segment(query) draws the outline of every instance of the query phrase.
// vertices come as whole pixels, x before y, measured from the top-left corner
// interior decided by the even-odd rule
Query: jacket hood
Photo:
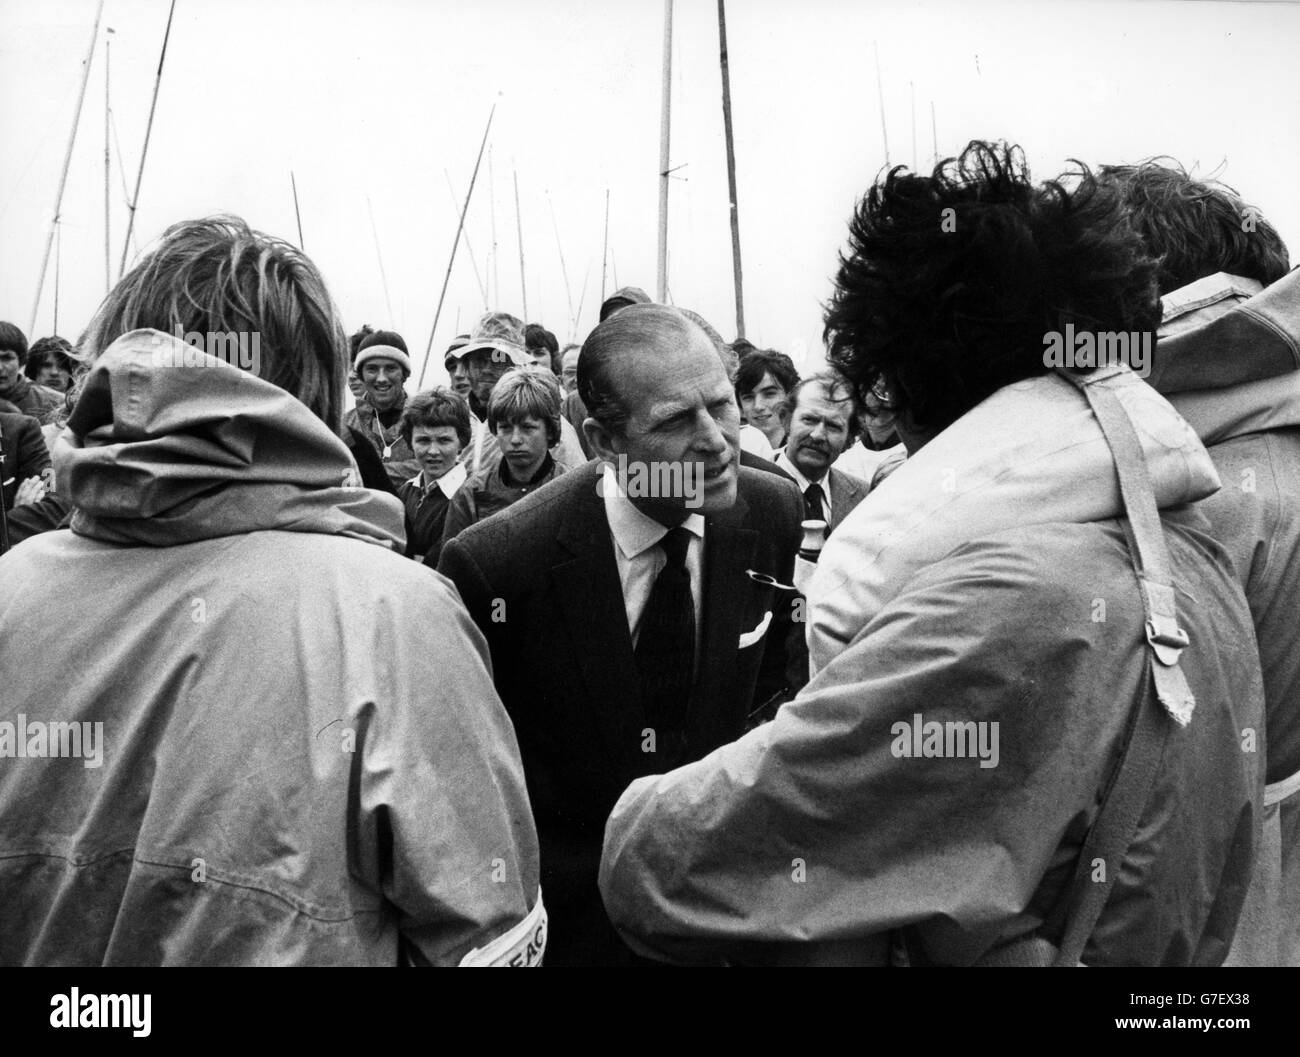
[[[809,608],[807,634],[813,675],[834,656],[922,569],[958,547],[983,536],[1026,525],[1095,522],[1125,513],[1112,453],[1084,394],[1063,378],[1050,374],[1006,385],[958,419],[910,457],[853,510],[828,539],[807,589]],[[1098,370],[1096,384],[1112,388],[1131,420],[1145,457],[1157,506],[1162,509],[1195,501],[1219,490],[1220,481],[1210,457],[1189,426],[1162,396],[1125,366]]]
[[[400,550],[404,547],[403,508],[397,498],[354,486],[360,478],[347,447],[307,407],[283,390],[160,331],[140,329],[121,336],[96,361],[87,376],[76,408],[54,449],[57,480],[75,509],[71,527],[75,533],[107,542],[163,546],[266,530],[342,535]]]
[[[1300,273],[1297,269],[1265,289],[1258,281],[1222,273],[1200,279],[1165,296],[1150,384],[1166,396],[1208,445],[1246,433],[1300,424]]]

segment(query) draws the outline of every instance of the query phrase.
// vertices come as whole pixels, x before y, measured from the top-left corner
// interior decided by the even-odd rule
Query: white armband
[[[531,912],[518,924],[483,947],[471,950],[459,963],[460,967],[536,967],[541,965],[547,938],[548,920],[539,888],[537,901]]]

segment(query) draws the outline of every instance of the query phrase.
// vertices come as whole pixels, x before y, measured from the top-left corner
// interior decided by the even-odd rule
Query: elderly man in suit
[[[790,595],[777,585],[789,584],[803,510],[797,490],[787,479],[739,466],[739,413],[724,366],[707,334],[680,310],[662,305],[632,305],[601,323],[586,340],[578,371],[579,391],[589,412],[583,428],[598,459],[558,479],[446,543],[438,569],[452,579],[491,647],[496,684],[517,731],[542,848],[542,886],[552,919],[547,964],[624,964],[633,959],[607,921],[596,883],[604,822],[629,781],[694,760],[743,733],[753,709],[785,690],[782,647],[791,617]]]
[[[793,477],[804,497],[805,519],[826,521],[828,533],[841,523],[870,490],[869,483],[831,466],[853,440],[851,430],[855,420],[856,402],[852,386],[837,372],[827,371],[805,378],[791,392],[790,432],[786,445],[777,453],[775,464]]]

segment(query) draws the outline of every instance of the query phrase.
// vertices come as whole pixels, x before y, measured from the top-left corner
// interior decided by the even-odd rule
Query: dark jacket
[[[405,508],[406,556],[418,560],[428,559],[425,563],[435,568],[442,541],[447,513],[456,493],[467,484],[464,467],[457,465],[432,486],[425,488],[418,474],[400,487],[398,494]],[[449,499],[442,485],[449,487],[456,482],[448,476],[455,475],[461,481]]]
[[[440,542],[441,547],[472,525],[504,510],[566,472],[565,467],[556,461],[549,452],[533,478],[525,485],[518,485],[506,480],[504,460],[498,451],[489,463],[474,475],[458,490],[447,511]],[[440,547],[431,547],[425,558],[425,563],[431,567],[438,567]]]
[[[455,584],[491,647],[496,686],[518,733],[542,850],[542,885],[552,924],[547,963],[618,964],[631,957],[608,924],[596,885],[604,821],[629,781],[702,756],[743,733],[750,710],[784,688],[784,643],[791,616],[790,596],[749,576],[749,569],[789,584],[803,507],[795,486],[775,475],[741,468],[736,502],[730,510],[706,519],[702,576],[703,612],[698,676],[688,714],[684,756],[666,759],[664,751],[645,751],[647,725],[610,529],[597,487],[603,464],[593,463],[578,469],[445,544],[439,567]]]
[[[7,390],[0,390],[0,398],[12,403],[22,413],[36,418],[39,424],[43,424],[52,412],[56,411],[64,405],[66,398],[65,394],[53,389],[33,383],[23,375],[19,374],[12,385]]]
[[[386,470],[379,452],[372,443],[369,443],[363,434],[353,427],[345,426],[345,441],[357,464],[364,487],[394,495],[398,493]]]
[[[21,483],[33,476],[39,477],[51,464],[50,456],[43,439],[39,423],[33,418],[26,415],[15,415],[0,413],[0,448],[3,452],[3,460],[0,464],[0,481],[7,482],[3,486],[3,503],[6,510],[12,509],[16,490]]]

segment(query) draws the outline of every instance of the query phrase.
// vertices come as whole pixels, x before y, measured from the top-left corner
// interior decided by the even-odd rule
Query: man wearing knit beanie
[[[345,416],[345,423],[365,435],[379,452],[390,479],[396,488],[416,474],[419,468],[413,452],[401,435],[398,425],[406,400],[404,384],[411,374],[411,364],[406,344],[397,332],[380,330],[366,336],[359,347],[353,367],[365,387],[366,401],[359,404]]]

